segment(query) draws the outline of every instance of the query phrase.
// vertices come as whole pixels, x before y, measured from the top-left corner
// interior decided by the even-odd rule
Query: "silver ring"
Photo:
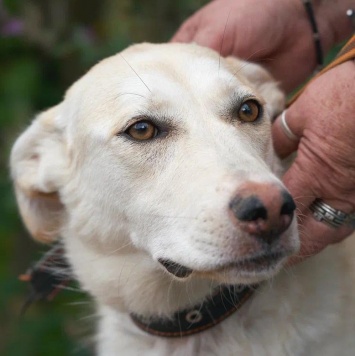
[[[316,199],[312,204],[309,209],[313,212],[313,216],[317,221],[324,222],[333,227],[337,228],[343,225],[349,225],[355,229],[355,214],[348,214],[340,210],[335,209],[325,203],[320,199]]]
[[[282,113],[281,118],[281,127],[283,131],[288,138],[293,141],[298,142],[299,140],[298,136],[295,135],[291,130],[286,121],[286,111],[285,109]]]

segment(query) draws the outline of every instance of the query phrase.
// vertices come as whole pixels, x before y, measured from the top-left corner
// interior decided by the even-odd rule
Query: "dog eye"
[[[246,100],[240,107],[238,113],[238,117],[243,121],[248,122],[252,122],[256,120],[260,115],[261,110],[260,105],[257,101],[253,100]]]
[[[159,131],[157,127],[155,125],[148,121],[139,121],[129,127],[128,128],[125,132],[128,135],[132,138],[139,141],[149,140],[154,138],[158,135]]]

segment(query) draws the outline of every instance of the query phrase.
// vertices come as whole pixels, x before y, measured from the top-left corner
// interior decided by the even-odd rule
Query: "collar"
[[[176,312],[172,318],[153,318],[147,319],[141,316],[135,314],[131,314],[131,318],[136,325],[144,331],[155,336],[170,337],[180,337],[192,335],[206,330],[218,324],[227,318],[239,309],[249,299],[256,287],[252,286],[236,285],[237,286],[223,285],[213,295],[200,304],[188,309]]]
[[[141,316],[135,314],[131,314],[132,321],[141,329],[150,334],[165,337],[180,337],[187,336],[201,332],[210,328],[218,324],[242,307],[242,306],[251,296],[258,285],[247,286],[245,285],[222,285],[211,296],[207,298],[201,303],[190,308],[176,312],[171,318],[149,318],[148,320]],[[30,282],[31,292],[22,307],[21,315],[35,300],[52,300],[57,293],[67,284],[72,280],[69,265],[65,259],[63,246],[59,243],[53,246],[39,261],[26,271],[26,273],[20,276],[20,280]]]

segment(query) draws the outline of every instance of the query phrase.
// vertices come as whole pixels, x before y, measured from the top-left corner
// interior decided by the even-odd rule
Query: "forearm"
[[[288,79],[291,85],[284,87],[287,89],[292,88],[303,81],[302,77],[305,79],[321,62],[315,38],[316,33],[312,31],[311,21],[306,9],[305,0],[292,0],[293,9],[291,9],[292,15],[297,19],[292,30],[291,35],[296,46],[297,50],[292,56],[294,63],[299,63],[297,76],[293,77],[286,71],[281,71],[283,62],[278,63],[278,69],[281,74],[280,78],[284,81],[283,77]],[[347,17],[346,13],[348,9],[355,8],[355,0],[310,0],[313,13],[318,29],[318,33],[320,40],[321,50],[324,58],[333,47],[350,36],[353,30],[351,20]],[[291,51],[292,47],[288,46],[286,50]],[[297,78],[302,78],[298,82]]]
[[[336,45],[350,36],[353,31],[351,21],[346,15],[346,11],[351,8],[355,10],[355,0],[317,0],[312,2],[313,4],[317,22],[319,27],[320,36],[324,53],[325,54]]]

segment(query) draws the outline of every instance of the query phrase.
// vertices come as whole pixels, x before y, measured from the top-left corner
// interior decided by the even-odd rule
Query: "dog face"
[[[168,272],[168,278],[208,278],[225,283],[253,283],[271,276],[281,267],[286,257],[298,249],[296,224],[292,219],[294,204],[274,172],[277,162],[272,148],[270,116],[282,110],[284,97],[268,74],[258,66],[231,59],[220,58],[215,52],[195,45],[174,44],[154,45],[144,44],[130,47],[125,51],[98,64],[72,87],[61,104],[38,116],[29,128],[17,141],[12,152],[11,163],[16,192],[23,218],[33,236],[42,241],[52,241],[60,234],[66,242],[70,259],[76,272],[90,290],[94,290],[92,279],[98,280],[97,269],[104,269],[110,276],[111,283],[121,272],[112,270],[123,255],[137,255],[136,268],[148,269],[154,273]],[[92,253],[100,258],[88,260],[84,257]]]

